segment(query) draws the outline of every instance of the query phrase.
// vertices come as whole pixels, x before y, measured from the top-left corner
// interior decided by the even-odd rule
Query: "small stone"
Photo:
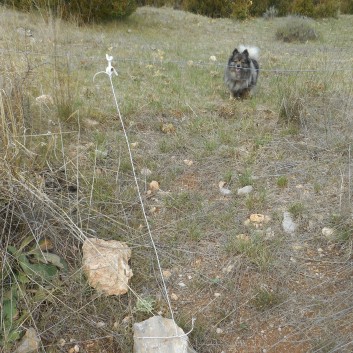
[[[31,328],[27,329],[25,334],[22,338],[20,342],[20,344],[15,351],[12,352],[16,353],[28,353],[36,351],[36,353],[39,348],[40,339],[38,336],[34,328]]]
[[[172,273],[168,270],[163,270],[163,273],[162,271],[164,279],[169,279],[172,275]]]
[[[249,185],[242,187],[237,190],[237,194],[240,195],[246,195],[252,192],[253,190],[253,186]]]
[[[149,188],[152,192],[157,191],[158,191],[160,187],[159,188],[159,184],[158,181],[151,181],[149,184]]]
[[[297,226],[292,219],[291,213],[289,212],[283,212],[283,217],[282,226],[284,231],[289,234],[293,234],[295,231],[297,227]]]
[[[214,61],[218,61],[217,60],[216,56],[212,55],[211,57],[210,55],[210,59],[209,57],[210,61],[216,62]]]
[[[222,334],[223,332],[224,331],[220,328],[217,328],[216,331],[217,334]]]
[[[226,188],[220,188],[220,190],[221,194],[226,195],[224,196],[230,195],[232,194],[231,190],[230,190]]]
[[[59,346],[63,347],[66,343],[66,340],[62,338],[61,339],[60,338],[58,342]]]
[[[117,329],[119,327],[119,323],[118,322],[114,322],[113,327],[115,329]]]
[[[217,298],[221,296],[221,294],[217,292],[213,294],[215,295],[214,296]]]
[[[77,345],[75,345],[74,348],[74,352],[79,352],[80,351],[80,347]]]
[[[256,223],[263,223],[265,219],[265,216],[262,214],[251,214],[249,218],[251,222]]]
[[[180,298],[174,293],[171,294],[171,299],[174,301],[176,301]]]
[[[192,166],[193,165],[193,161],[191,160],[186,159],[182,161],[184,162],[184,164],[188,166]]]
[[[182,282],[179,282],[178,285],[183,288],[187,287],[186,286],[186,284]]]
[[[329,240],[333,240],[334,238],[335,233],[334,229],[328,227],[324,227],[321,232],[322,232],[322,235],[326,237]]]
[[[234,268],[234,265],[230,265],[222,269],[223,274],[224,273],[228,273],[227,274],[231,273]]]
[[[96,324],[97,328],[101,328],[106,326],[106,323],[101,321],[102,322],[99,322]]]

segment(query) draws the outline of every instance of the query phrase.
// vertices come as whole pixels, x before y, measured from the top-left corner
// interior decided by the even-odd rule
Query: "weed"
[[[238,181],[241,187],[242,187],[254,184],[253,183],[252,173],[251,171],[247,169],[246,171],[238,176]]]
[[[297,219],[303,215],[305,210],[305,206],[301,202],[297,202],[292,204],[291,204],[288,209],[288,210],[293,216],[293,217]]]
[[[223,179],[228,185],[232,180],[233,176],[233,172],[229,170],[223,175]]]
[[[266,199],[267,193],[266,189],[262,189],[257,192],[249,193],[251,194],[247,195],[245,203],[246,207],[249,211],[258,213],[263,209],[265,208],[266,203]]]
[[[192,211],[194,209],[196,210],[200,204],[200,200],[198,195],[194,193],[184,191],[184,192],[172,194],[165,198],[165,206],[176,211],[183,212],[183,213]]]
[[[312,25],[312,21],[307,18],[298,16],[288,16],[280,27],[277,28],[276,34],[276,38],[285,42],[291,42],[295,41],[304,42],[311,40],[318,40],[318,35],[315,29]]]
[[[146,297],[144,298],[138,298],[134,309],[136,312],[147,313],[152,313],[154,309],[156,302],[152,297]]]
[[[335,237],[337,241],[345,243],[346,242],[351,240],[353,236],[353,225],[347,217],[346,215],[342,214],[336,214],[336,213],[330,216],[330,226],[334,227],[335,233]]]
[[[260,287],[255,290],[254,297],[252,301],[252,303],[256,309],[260,311],[264,311],[270,309],[279,304],[283,301],[283,299],[279,292],[269,289],[266,287]]]
[[[264,240],[262,235],[253,233],[251,236],[240,237],[230,236],[228,239],[225,250],[230,254],[236,253],[245,255],[249,261],[256,265],[260,270],[266,270],[270,266],[273,261],[273,254],[270,248]]]
[[[284,188],[288,186],[288,178],[285,176],[280,176],[279,178],[278,176],[277,182],[277,186],[281,188]]]
[[[275,6],[270,6],[265,12],[264,14],[263,12],[263,18],[266,20],[271,20],[278,16],[278,11]]]

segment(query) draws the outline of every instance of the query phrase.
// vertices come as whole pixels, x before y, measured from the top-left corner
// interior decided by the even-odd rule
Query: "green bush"
[[[263,18],[267,20],[268,20],[272,19],[278,16],[278,10],[273,6],[271,6],[271,7],[267,9],[263,15]]]
[[[261,16],[270,8],[276,8],[278,12],[278,16],[286,16],[289,12],[290,14],[290,9],[292,2],[293,1],[285,0],[253,0],[251,5],[250,12],[251,16]]]
[[[231,17],[235,18],[236,19],[243,20],[247,19],[250,15],[250,9],[252,5],[252,2],[248,0],[236,0],[238,1],[234,1],[232,5],[232,10]]]
[[[276,34],[276,38],[285,42],[294,42],[296,41],[301,42],[305,42],[309,40],[316,40],[318,37],[318,35],[314,28],[312,27],[310,19],[304,17],[296,16],[288,16],[283,24],[277,29]]]
[[[251,0],[182,0],[182,9],[188,11],[213,18],[230,17],[242,20],[248,18],[250,15],[250,11],[252,4]]]
[[[297,15],[302,15],[310,17],[312,17],[314,13],[314,5],[313,0],[295,0],[292,5],[291,10],[291,12]]]
[[[64,0],[55,0],[51,1],[43,0],[12,0],[1,2],[12,6],[17,9],[26,11],[39,10],[45,13],[61,17],[64,19],[75,19],[79,22],[83,23],[98,22],[116,19],[121,19],[127,17],[133,13],[137,8],[136,0],[74,0],[70,1]]]
[[[167,6],[171,6],[175,8],[179,8],[180,6],[181,0],[138,0],[136,1],[138,6],[149,6],[158,7]]]
[[[313,16],[317,18],[332,17],[337,18],[340,7],[340,3],[335,0],[323,0],[316,4],[315,6]]]
[[[233,1],[229,0],[183,0],[182,7],[184,10],[199,14],[214,18],[226,17],[230,17],[233,11]]]
[[[353,0],[341,0],[340,5],[341,3],[340,8],[341,12],[345,14],[353,14]]]

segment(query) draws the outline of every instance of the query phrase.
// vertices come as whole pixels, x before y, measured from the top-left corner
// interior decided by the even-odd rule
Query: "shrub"
[[[214,18],[225,17],[230,17],[233,11],[233,1],[229,0],[223,1],[225,0],[183,0],[182,7],[184,10],[199,14]]]
[[[271,5],[269,0],[253,0],[252,3],[250,10],[250,14],[253,16],[260,16],[265,13],[265,12]]]
[[[329,17],[333,17],[337,18],[339,9],[340,9],[340,4],[335,0],[322,0],[315,6],[313,16],[317,18]]]
[[[291,12],[298,15],[303,15],[305,16],[312,17],[314,13],[314,5],[313,0],[295,0],[291,8]]]
[[[75,19],[79,22],[85,23],[106,21],[109,20],[126,18],[134,12],[137,6],[136,0],[76,0],[72,1],[60,0],[56,0],[49,2],[46,0],[13,0],[3,3],[7,4],[11,4],[14,8],[25,11],[39,10],[51,15],[60,16],[65,19]]]
[[[247,19],[250,15],[250,9],[252,5],[252,2],[248,0],[237,0],[239,1],[234,1],[232,5],[232,10],[231,17],[235,18],[236,19],[243,20]]]
[[[294,16],[288,16],[283,24],[277,29],[276,34],[276,38],[285,42],[292,42],[294,41],[305,42],[309,40],[315,40],[318,38],[318,34],[312,26],[309,19],[304,17]]]
[[[345,14],[353,14],[353,0],[341,0],[340,5],[341,3],[340,8],[341,12]]]
[[[176,8],[180,7],[180,4],[181,0],[138,0],[136,1],[138,6],[152,6],[157,7],[168,6],[172,6]]]
[[[284,16],[288,15],[291,11],[291,7],[292,1],[286,0],[253,0],[252,3],[250,10],[250,14],[253,16],[261,16],[270,8],[276,8],[278,12],[278,16]]]
[[[272,6],[265,11],[263,15],[264,19],[268,20],[272,19],[278,15],[278,10],[273,6]]]

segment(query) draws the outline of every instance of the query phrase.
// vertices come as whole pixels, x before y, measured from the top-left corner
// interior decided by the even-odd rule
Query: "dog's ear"
[[[232,54],[234,56],[240,52],[237,50],[239,49],[235,48]]]
[[[247,57],[249,57],[249,53],[247,49],[246,49],[241,53],[243,54]]]

